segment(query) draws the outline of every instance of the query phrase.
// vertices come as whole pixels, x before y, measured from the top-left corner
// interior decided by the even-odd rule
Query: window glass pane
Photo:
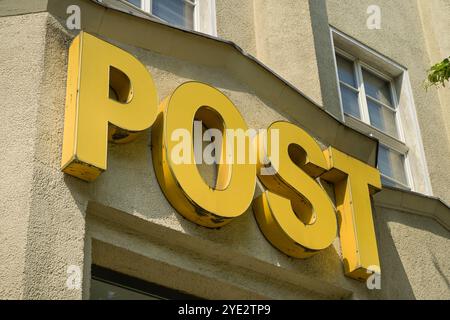
[[[395,113],[391,110],[367,98],[367,102],[370,120],[370,124],[375,127],[384,132],[394,137],[398,137],[395,117]]]
[[[356,82],[353,62],[338,55],[336,55],[338,70],[339,80],[348,84],[355,88],[357,87]]]
[[[190,4],[183,0],[152,0],[152,14],[164,20],[169,23],[174,25],[188,28],[193,29],[194,25],[194,6]]]
[[[364,86],[365,88],[366,94],[378,100],[383,103],[388,105],[392,107],[393,105],[392,97],[390,89],[390,83],[363,69],[362,71],[363,75]]]
[[[136,6],[136,7],[141,8],[141,0],[125,0],[128,2]]]
[[[341,90],[342,102],[345,114],[351,115],[359,119],[361,118],[360,113],[358,97],[358,93],[348,88],[343,85],[341,85]]]
[[[404,165],[404,156],[380,144],[378,155],[378,167],[381,172],[388,177],[392,178],[401,183],[407,186],[407,180]]]

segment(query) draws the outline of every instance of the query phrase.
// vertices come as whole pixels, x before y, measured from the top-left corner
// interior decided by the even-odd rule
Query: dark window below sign
[[[95,265],[91,265],[91,276],[90,299],[93,300],[197,300],[201,298],[153,283],[152,283],[130,276],[102,267]]]

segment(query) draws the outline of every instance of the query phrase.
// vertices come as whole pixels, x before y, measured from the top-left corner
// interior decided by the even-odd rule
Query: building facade
[[[349,0],[178,0],[91,1],[87,0],[2,0],[0,4],[0,84],[2,117],[0,171],[1,222],[0,227],[0,299],[65,299],[162,297],[183,298],[192,296],[207,299],[450,299],[450,94],[447,88],[425,88],[424,83],[429,66],[450,56],[450,38],[444,34],[449,29],[450,2],[446,0],[353,1]],[[153,128],[144,131],[131,143],[107,145],[107,169],[89,183],[62,170],[64,132],[67,128],[71,63],[68,51],[82,31],[129,54],[143,64],[153,79],[158,104],[184,83],[195,81],[217,88],[233,103],[249,128],[264,129],[278,121],[289,121],[315,139],[323,150],[331,146],[361,163],[378,169],[383,187],[371,195],[371,210],[381,273],[375,272],[366,283],[346,276],[342,239],[338,232],[332,244],[308,259],[300,259],[287,255],[271,244],[254,214],[255,208],[249,205],[247,210],[220,228],[205,228],[184,218],[158,182]],[[317,175],[317,181],[339,211],[335,183]],[[205,180],[214,179],[215,168],[205,165],[197,168]],[[254,198],[264,193],[266,186],[257,179]]]

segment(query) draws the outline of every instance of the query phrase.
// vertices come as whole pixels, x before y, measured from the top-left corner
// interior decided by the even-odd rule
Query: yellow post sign
[[[378,170],[331,147],[325,150],[306,132],[293,124],[283,121],[273,123],[269,128],[253,135],[234,104],[219,90],[200,82],[189,82],[181,85],[158,106],[156,88],[149,71],[131,54],[89,34],[83,32],[72,41],[69,52],[62,168],[65,173],[87,181],[93,181],[106,169],[108,142],[128,143],[142,131],[152,127],[152,153],[154,169],[159,183],[167,199],[179,213],[193,222],[205,227],[216,228],[225,225],[248,210],[251,205],[261,230],[272,245],[291,257],[308,258],[330,246],[338,234],[341,244],[345,273],[354,279],[365,280],[374,272],[380,273],[380,269],[370,196],[382,188]],[[215,150],[217,162],[217,178],[213,188],[203,180],[197,166],[199,162],[193,140],[196,121],[201,121],[206,128],[214,128],[220,147]],[[319,182],[319,178],[332,183],[335,190],[335,205]],[[253,200],[257,178],[266,190]]]

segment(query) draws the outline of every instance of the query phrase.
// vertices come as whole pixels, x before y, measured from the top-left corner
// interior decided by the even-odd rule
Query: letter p
[[[139,132],[151,127],[157,116],[157,99],[156,88],[149,72],[134,56],[116,47],[85,32],[81,32],[73,41],[69,50],[65,115],[61,166],[63,172],[87,181],[94,181],[107,167],[107,156],[108,140],[117,143],[125,143],[133,140]]]

